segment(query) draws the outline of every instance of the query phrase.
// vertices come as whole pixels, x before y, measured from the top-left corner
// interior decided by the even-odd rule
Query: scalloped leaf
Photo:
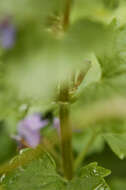
[[[68,186],[68,189],[73,190],[77,190],[75,189],[82,190],[85,188],[87,190],[97,190],[95,189],[99,190],[103,189],[106,190],[110,190],[109,186],[107,184],[104,179],[104,177],[108,176],[111,173],[110,170],[108,170],[104,168],[97,166],[97,163],[92,163],[88,165],[80,169],[80,170],[77,175]]]
[[[55,163],[51,157],[46,153],[42,153],[42,155],[35,159],[36,154],[35,156],[34,154],[34,159],[32,159],[24,165],[24,164],[19,166],[7,174],[3,174],[6,176],[2,177],[2,187],[6,189],[7,190],[25,190],[29,189],[34,190],[34,189],[53,190],[57,190],[61,189],[63,190],[65,186],[66,185],[64,180],[56,173],[56,168]],[[26,154],[27,152],[27,151],[23,153],[21,154]],[[13,165],[13,160],[11,162]]]
[[[34,190],[34,189],[53,190],[73,190],[77,188],[78,190],[82,190],[84,186],[87,190],[94,190],[96,189],[100,190],[100,188],[104,188],[104,190],[109,190],[109,188],[104,179],[104,177],[108,176],[111,173],[110,170],[100,167],[95,162],[88,165],[80,169],[72,180],[73,181],[68,181],[62,178],[56,171],[56,166],[54,161],[50,155],[42,150],[41,147],[39,147],[35,149],[25,149],[21,151],[20,155],[16,157],[9,162],[9,164],[5,165],[0,171],[2,175],[0,180],[1,182],[0,184],[3,189],[10,190],[25,190],[29,189]]]

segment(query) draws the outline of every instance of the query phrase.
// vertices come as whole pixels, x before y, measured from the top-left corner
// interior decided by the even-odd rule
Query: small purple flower
[[[16,35],[16,31],[15,26],[11,23],[9,18],[5,18],[4,20],[0,22],[0,44],[3,48],[8,49],[12,48],[14,46]]]
[[[48,124],[48,121],[47,120],[43,120],[40,114],[39,113],[35,113],[35,114],[28,116],[19,122],[18,127],[18,136],[28,144],[29,146],[34,148],[35,147],[40,143],[40,138],[41,140],[40,133],[40,129],[44,127]]]

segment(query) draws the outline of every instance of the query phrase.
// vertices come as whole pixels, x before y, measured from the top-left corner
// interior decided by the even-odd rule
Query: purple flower
[[[43,120],[40,114],[39,113],[35,113],[35,114],[28,116],[19,122],[18,127],[18,136],[28,144],[29,146],[34,148],[35,147],[40,143],[40,138],[41,140],[40,133],[40,129],[44,127],[48,124],[48,121],[47,120]]]
[[[11,23],[9,18],[5,18],[4,20],[0,22],[0,44],[3,48],[8,49],[12,48],[15,42],[16,34],[16,30],[13,24]]]

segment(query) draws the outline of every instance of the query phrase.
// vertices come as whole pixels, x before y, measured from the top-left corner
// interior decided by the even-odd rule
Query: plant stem
[[[70,121],[70,110],[68,99],[68,87],[64,87],[64,85],[62,89],[61,87],[60,96],[60,102],[61,100],[59,113],[60,119],[61,136],[61,140],[62,156],[63,168],[65,177],[69,180],[72,179],[73,173],[73,166],[72,149],[72,144],[71,146],[72,138],[72,133]]]
[[[80,151],[80,153],[76,160],[75,159],[74,169],[76,170],[81,164],[84,160],[88,151],[90,147],[94,141],[96,137],[96,133],[94,132],[91,137],[87,145],[81,153]]]
[[[71,2],[71,0],[64,0],[66,1],[64,13],[63,22],[63,29],[66,30],[69,24],[70,16]]]

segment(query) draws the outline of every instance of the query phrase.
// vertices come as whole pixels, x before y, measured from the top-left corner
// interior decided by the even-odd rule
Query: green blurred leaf
[[[120,134],[122,135],[118,134],[114,134],[108,133],[109,134],[104,134],[104,137],[110,147],[115,154],[121,159],[123,159],[126,155],[126,134]]]
[[[14,139],[11,139],[9,132],[8,132],[6,127],[5,124],[4,125],[1,121],[0,124],[0,164],[1,164],[6,161],[10,159],[10,158],[16,154],[16,143],[12,140]]]
[[[4,16],[7,15],[13,15],[15,18],[15,20],[22,21],[31,20],[35,20],[33,21],[44,23],[49,16],[51,16],[56,12],[57,14],[62,12],[64,7],[63,2],[62,0],[52,0],[54,1],[48,0],[39,0],[35,1],[33,0],[24,0],[20,1],[16,0],[1,0],[0,5],[0,15]]]
[[[114,9],[118,8],[120,1],[118,0],[103,0],[103,2],[106,8],[110,9]]]
[[[81,90],[79,95],[78,93],[78,102],[77,102],[73,105],[73,109],[75,109],[77,114],[77,110],[84,106],[90,106],[94,103],[101,101],[105,101],[109,99],[113,99],[117,97],[126,97],[126,90],[125,86],[126,84],[126,80],[125,63],[122,58],[118,57],[118,55],[113,56],[115,57],[102,57],[102,62],[99,58],[99,64],[101,65],[100,69],[101,69],[100,79],[95,81],[95,78],[97,79],[97,76],[95,76],[94,81],[93,81],[87,85],[85,85]],[[91,75],[90,77],[88,80],[89,82],[91,77]]]
[[[80,0],[75,0],[73,4],[72,11],[72,18],[73,20],[77,20],[79,18],[86,17],[90,17],[95,18],[102,17],[102,18],[106,16],[106,14],[107,14],[103,8],[103,2],[100,0],[93,0],[95,1],[89,0],[84,0],[86,1]]]
[[[80,129],[79,133],[78,131],[73,134],[73,144],[72,142],[74,150],[76,153],[80,153],[84,151],[88,145],[88,144],[90,141],[90,140],[95,132],[96,131],[92,130],[92,128],[88,128],[84,130],[83,128],[82,130]],[[88,149],[88,152],[86,152],[86,156],[91,155],[91,154],[101,152],[104,148],[104,141],[100,133],[98,136],[97,133],[93,141],[93,142]]]
[[[83,54],[83,56],[87,53],[91,52],[95,52],[98,54],[103,54],[103,52],[110,48],[113,42],[112,40],[115,34],[113,29],[107,25],[101,22],[96,21],[89,19],[79,19],[79,20],[73,23],[68,31],[67,40],[68,45],[68,49],[70,48],[80,55]],[[66,47],[67,49],[67,46]]]
[[[9,87],[8,90],[9,92],[11,87],[11,93],[16,95],[18,98],[16,99],[30,99],[37,100],[42,99],[43,101],[52,99],[51,98],[55,95],[57,83],[61,80],[67,79],[75,69],[82,69],[85,58],[90,51],[97,51],[98,46],[98,51],[106,48],[106,42],[109,46],[109,40],[111,33],[108,27],[103,24],[99,22],[95,22],[88,19],[84,19],[86,20],[79,21],[71,26],[68,32],[58,40],[56,33],[55,35],[45,30],[38,24],[31,21],[25,22],[24,26],[20,26],[18,34],[18,38],[15,47],[10,51],[5,53],[2,57],[3,64],[8,67],[4,67],[5,71],[4,70],[5,76],[4,74],[5,85]],[[46,79],[48,75],[48,80]],[[71,51],[68,50],[71,49]]]
[[[75,113],[73,110],[73,116],[74,126],[78,127],[79,129],[79,126],[84,128],[85,127],[93,126],[95,127],[94,123],[102,122],[103,121],[107,121],[113,119],[117,119],[122,120],[120,119],[125,119],[126,111],[125,107],[126,103],[126,102],[125,98],[121,98],[117,97],[118,98],[109,99],[106,101],[100,101],[95,103],[88,106],[85,106],[85,108],[82,108]],[[102,128],[102,125],[101,126]]]

